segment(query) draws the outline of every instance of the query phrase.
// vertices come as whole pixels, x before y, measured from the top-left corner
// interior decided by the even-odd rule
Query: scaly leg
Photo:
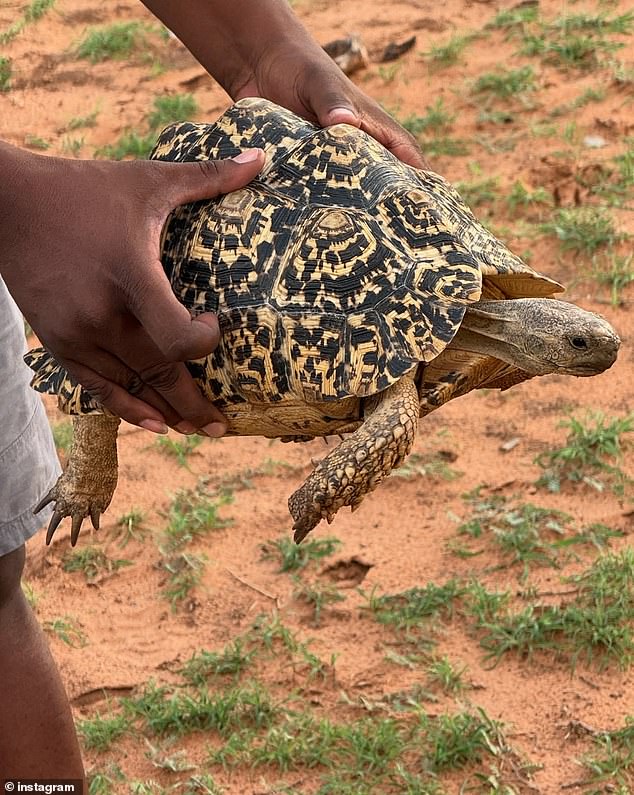
[[[365,495],[375,489],[394,467],[399,466],[410,452],[415,438],[419,414],[419,400],[414,378],[414,373],[410,373],[380,394],[378,404],[371,415],[361,426],[320,462],[304,483],[289,499],[289,509],[294,520],[294,539],[298,543],[325,517],[329,523],[338,510],[345,505],[351,505],[353,511],[358,507]]]
[[[55,510],[49,525],[46,540],[48,545],[62,519],[67,516],[72,516],[71,545],[75,546],[84,517],[90,516],[93,527],[98,530],[100,515],[110,504],[117,482],[117,453],[116,440],[120,418],[104,415],[73,416],[73,439],[67,467],[55,485],[33,511],[37,512],[50,502],[55,502]]]

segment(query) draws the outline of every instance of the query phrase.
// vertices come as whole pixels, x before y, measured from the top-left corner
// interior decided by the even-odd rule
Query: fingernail
[[[248,149],[243,151],[231,159],[237,163],[247,163],[252,162],[256,160],[260,157],[262,150],[258,148]]]
[[[331,124],[343,123],[358,124],[358,116],[352,109],[345,107],[337,107],[330,110],[328,114],[328,123]]]
[[[157,434],[168,434],[168,426],[165,424],[159,421],[151,419],[146,419],[139,423],[140,427]]]
[[[183,434],[189,435],[193,434],[197,432],[197,428],[193,424],[188,421],[182,421],[174,426],[175,430]]]
[[[206,425],[202,428],[203,432],[208,436],[212,438],[219,438],[223,436],[226,431],[226,427],[224,424],[217,422]]]

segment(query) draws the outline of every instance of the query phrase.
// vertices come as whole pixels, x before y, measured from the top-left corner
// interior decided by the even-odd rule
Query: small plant
[[[323,610],[327,606],[344,600],[345,596],[338,591],[332,584],[324,584],[319,582],[309,583],[296,576],[295,579],[296,587],[294,593],[295,598],[311,606],[313,610],[313,625],[317,628],[320,624]]]
[[[4,56],[0,56],[0,91],[8,91],[10,87],[10,83],[12,75],[12,64],[10,59]]]
[[[634,281],[634,255],[621,256],[612,252],[603,259],[597,256],[592,259],[592,277],[600,284],[608,286],[610,290],[610,302],[613,308],[622,304],[622,290]]]
[[[585,571],[564,581],[576,588],[576,596],[562,605],[530,605],[519,612],[490,618],[479,625],[486,632],[480,643],[488,651],[487,658],[497,662],[503,654],[512,651],[529,656],[537,651],[549,651],[569,659],[573,667],[582,654],[589,663],[595,660],[602,666],[612,661],[623,667],[630,663],[634,652],[634,638],[632,620],[634,613],[634,551],[628,548],[619,554],[603,554]]]
[[[169,124],[176,122],[189,120],[198,112],[197,104],[192,94],[184,94],[182,95],[167,95],[156,97],[154,101],[153,108],[148,118],[149,127],[154,131],[160,130]]]
[[[85,144],[85,137],[77,137],[65,136],[62,141],[62,150],[69,155],[73,157],[78,158]]]
[[[454,601],[463,594],[464,589],[457,580],[453,579],[441,586],[431,583],[423,588],[413,588],[399,593],[376,596],[373,592],[369,598],[369,608],[378,622],[391,626],[398,630],[412,630],[419,629],[424,619],[437,617],[441,615],[449,616],[452,614]]]
[[[498,72],[486,73],[480,76],[476,81],[473,89],[475,93],[487,94],[502,99],[509,99],[523,94],[529,91],[535,90],[535,75],[531,66],[524,66],[513,70],[499,70]]]
[[[200,582],[204,573],[206,557],[202,555],[197,555],[190,553],[182,552],[163,561],[163,567],[169,574],[168,581],[163,590],[164,597],[169,600],[175,612],[179,604],[189,597],[191,592]]]
[[[37,149],[42,150],[46,150],[50,148],[50,143],[46,140],[38,136],[26,134],[24,141],[24,145],[29,148]]]
[[[601,491],[608,481],[617,495],[622,495],[626,486],[632,481],[619,467],[623,446],[622,437],[634,430],[634,414],[609,419],[600,413],[588,415],[585,422],[576,418],[571,418],[562,424],[570,429],[564,446],[546,451],[540,454],[535,461],[544,471],[536,484],[555,492],[560,490],[563,482],[583,483]]]
[[[120,59],[128,57],[131,53],[139,49],[144,44],[148,27],[139,22],[127,22],[123,23],[116,23],[106,27],[90,29],[77,48],[77,57],[90,60],[92,64],[111,59]]]
[[[552,198],[549,192],[543,187],[539,187],[534,190],[527,189],[521,181],[516,180],[513,185],[506,199],[508,205],[511,211],[515,211],[520,207],[524,208],[539,205],[552,205]]]
[[[98,713],[91,718],[79,720],[76,727],[85,749],[93,749],[101,753],[108,750],[115,741],[130,731],[131,725],[130,719],[123,714],[103,716]]]
[[[626,794],[634,789],[634,717],[627,716],[623,728],[610,731],[597,731],[593,737],[594,752],[586,754],[583,759],[583,765],[589,771],[591,779],[588,783],[594,786],[604,784],[612,788],[614,792]],[[614,789],[614,782],[623,788],[618,790]],[[592,790],[598,793],[601,789]]]
[[[100,157],[113,160],[122,160],[127,158],[140,159],[147,159],[153,148],[157,137],[153,131],[145,135],[140,135],[134,131],[128,131],[121,136],[115,144],[111,145],[107,145],[95,151],[95,157]]]
[[[537,4],[528,4],[526,5],[519,5],[507,10],[498,12],[493,20],[488,23],[486,27],[510,30],[514,28],[521,28],[527,24],[538,21],[539,8]]]
[[[456,116],[446,109],[442,97],[439,97],[433,105],[427,107],[427,113],[423,116],[413,114],[405,118],[400,121],[401,125],[413,135],[417,137],[426,132],[445,132],[451,127]]]
[[[94,546],[90,546],[75,550],[66,552],[62,560],[62,569],[67,572],[73,572],[82,571],[89,583],[102,574],[110,574],[126,566],[132,565],[132,561],[121,559],[113,560],[107,557],[103,550]]]
[[[74,648],[82,647],[87,644],[87,639],[85,634],[74,619],[67,616],[55,619],[44,622],[43,628],[47,632],[54,635],[67,645]]]
[[[176,440],[170,436],[159,436],[155,442],[155,446],[164,454],[175,458],[180,466],[187,467],[187,460],[194,451],[203,441],[203,437],[195,434],[177,438]]]
[[[458,667],[451,663],[448,657],[444,657],[434,660],[427,668],[429,680],[433,683],[439,685],[442,690],[448,694],[456,694],[462,692],[465,688],[463,677],[466,670],[466,666]]]
[[[211,531],[229,526],[233,520],[221,518],[218,514],[221,507],[232,502],[232,498],[230,494],[216,495],[209,494],[199,487],[193,490],[179,492],[174,498],[168,512],[169,523],[166,529],[164,542],[160,550],[168,554],[179,549]]]
[[[552,220],[541,225],[541,230],[546,233],[554,235],[559,239],[562,250],[583,254],[592,254],[601,248],[612,244],[618,241],[620,237],[615,228],[612,217],[599,208],[590,207],[580,208],[563,208],[556,211]]]
[[[5,31],[0,34],[0,45],[7,44],[19,35],[29,23],[35,22],[39,19],[55,4],[55,0],[34,0],[24,9],[21,17],[17,20]]]
[[[97,118],[100,112],[100,108],[98,107],[88,115],[72,117],[66,126],[67,131],[73,131],[78,129],[95,127],[97,122]]]
[[[184,678],[192,684],[198,686],[205,684],[210,676],[229,675],[239,676],[251,663],[256,653],[255,649],[246,650],[242,638],[237,638],[226,646],[221,653],[202,651],[192,656],[187,662],[181,672]]]
[[[333,554],[342,544],[337,538],[331,537],[309,539],[301,544],[296,544],[291,538],[283,537],[267,542],[261,546],[263,560],[277,560],[279,564],[279,572],[297,571],[305,567],[312,561],[316,561]]]
[[[147,532],[143,526],[144,520],[144,514],[140,511],[134,509],[118,518],[116,523],[117,529],[117,535],[119,539],[119,546],[123,549],[131,540],[139,541],[143,541]]]
[[[446,43],[442,45],[432,46],[430,50],[425,54],[428,59],[433,65],[445,67],[457,63],[467,45],[475,38],[474,34],[468,34],[466,35],[458,35],[454,36]]]

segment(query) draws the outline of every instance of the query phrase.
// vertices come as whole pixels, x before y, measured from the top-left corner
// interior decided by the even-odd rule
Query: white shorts
[[[54,484],[61,471],[48,421],[40,398],[29,386],[32,374],[22,358],[26,350],[23,319],[3,282],[0,278],[0,556],[6,555],[23,545],[50,517],[52,509],[49,505],[35,516],[32,510]]]

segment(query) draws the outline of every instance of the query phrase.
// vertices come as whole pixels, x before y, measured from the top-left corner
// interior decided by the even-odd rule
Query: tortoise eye
[[[587,350],[588,346],[587,341],[582,337],[572,337],[570,341],[573,347],[578,350]]]

